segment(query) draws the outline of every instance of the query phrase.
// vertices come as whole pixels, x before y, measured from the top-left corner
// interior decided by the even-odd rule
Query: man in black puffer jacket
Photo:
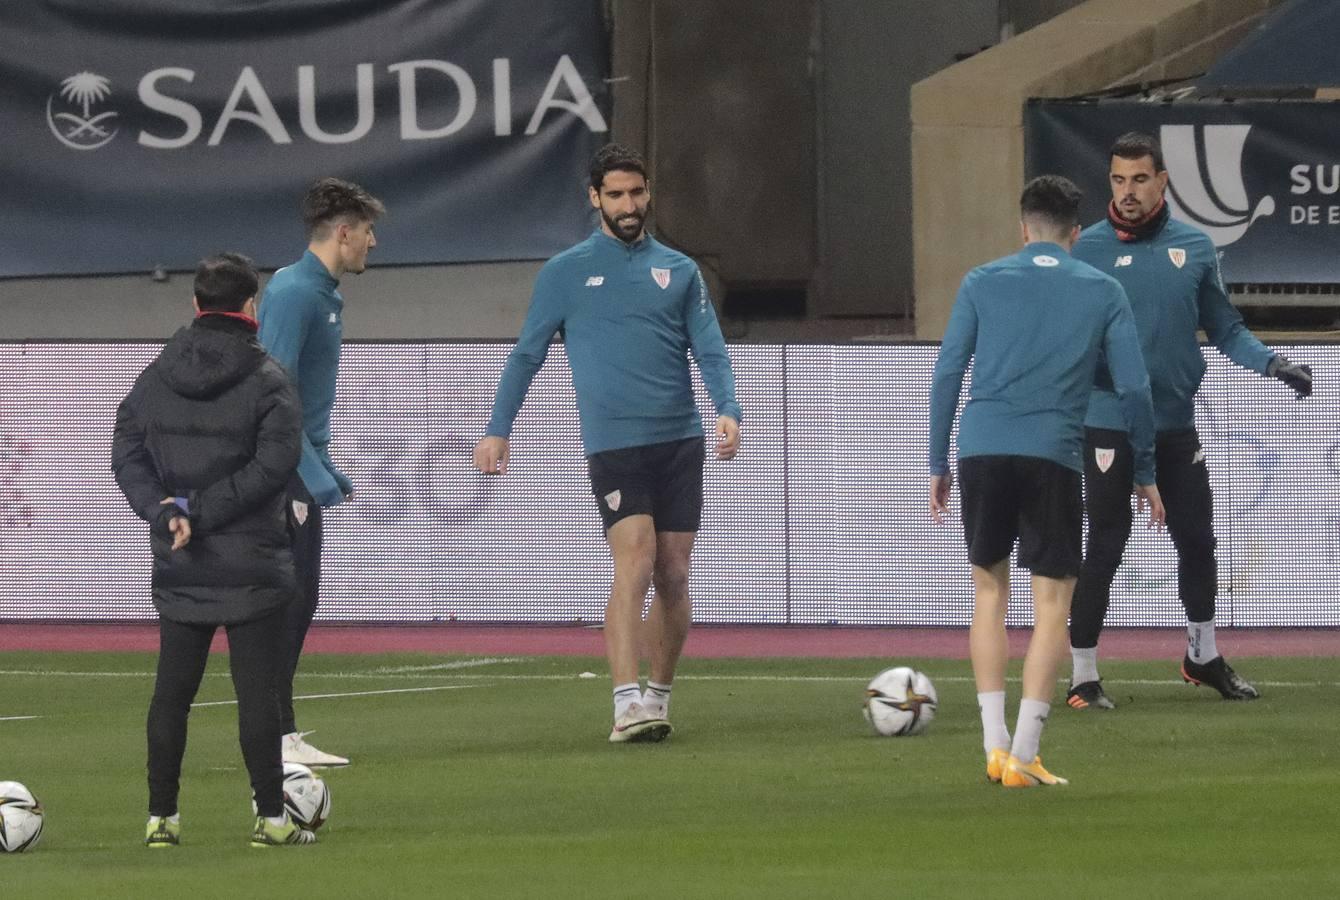
[[[148,717],[149,847],[171,847],[179,842],[178,792],[189,710],[203,674],[216,627],[227,629],[232,676],[238,700],[240,740],[258,811],[250,841],[257,846],[310,843],[315,835],[298,827],[284,812],[277,684],[284,610],[296,588],[285,515],[284,487],[296,469],[301,450],[301,411],[296,391],[283,369],[256,341],[257,273],[245,256],[224,254],[201,261],[194,279],[195,322],[177,332],[137,381],[117,410],[112,463],[116,481],[136,514],[149,523],[153,556],[152,597],[160,618],[160,653],[154,693]]]

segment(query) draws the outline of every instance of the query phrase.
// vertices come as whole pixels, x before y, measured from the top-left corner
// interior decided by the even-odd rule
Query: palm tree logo
[[[106,77],[89,71],[83,71],[62,80],[60,89],[47,99],[47,121],[53,133],[65,146],[79,150],[90,150],[103,146],[115,137],[117,130],[108,126],[120,114],[113,109],[94,114],[94,107],[108,99],[111,94],[110,80]],[[54,108],[58,98],[65,108],[59,111]],[[81,110],[82,115],[75,113],[75,109]]]

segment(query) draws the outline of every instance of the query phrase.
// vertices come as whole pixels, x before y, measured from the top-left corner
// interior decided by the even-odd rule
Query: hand
[[[173,516],[168,524],[173,536],[172,551],[179,550],[190,542],[192,533],[189,519],[181,516]]]
[[[1147,505],[1149,510],[1149,521],[1147,527],[1155,527],[1162,529],[1166,523],[1166,514],[1157,485],[1136,485],[1134,489],[1137,503],[1137,511],[1143,513]]]
[[[485,474],[506,474],[510,453],[509,442],[507,438],[495,436],[486,436],[479,441],[474,449],[473,459],[475,466]]]
[[[945,516],[949,510],[948,504],[953,480],[952,473],[943,475],[932,475],[930,481],[930,499],[929,503],[932,520],[939,525],[945,521]]]
[[[740,439],[739,425],[734,418],[727,416],[720,416],[717,420],[716,430],[717,444],[716,452],[718,459],[727,460],[734,458],[739,449]]]
[[[169,521],[169,530],[173,536],[173,543],[170,550],[175,551],[187,545],[191,538],[191,528],[189,519],[184,516],[173,515]],[[160,506],[179,506],[175,497],[168,497],[160,502]]]
[[[1312,389],[1312,375],[1310,367],[1306,365],[1299,365],[1292,363],[1280,355],[1274,355],[1268,365],[1266,374],[1281,381],[1296,392],[1297,399],[1302,399],[1310,396]]]

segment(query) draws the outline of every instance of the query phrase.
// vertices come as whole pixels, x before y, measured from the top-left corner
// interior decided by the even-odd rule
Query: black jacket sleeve
[[[270,378],[270,387],[258,400],[258,429],[254,456],[245,466],[224,478],[189,494],[190,520],[193,529],[206,533],[220,529],[254,509],[267,499],[282,491],[297,468],[301,452],[302,421],[300,404],[296,390],[286,376],[276,367]]]
[[[118,406],[112,448],[112,467],[116,482],[135,514],[166,534],[173,509],[161,504],[167,493],[146,444],[144,428],[140,422],[137,408],[141,398],[141,389],[139,381]]]

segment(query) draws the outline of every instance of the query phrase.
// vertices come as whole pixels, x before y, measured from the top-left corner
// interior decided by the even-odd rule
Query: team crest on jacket
[[[670,283],[671,277],[670,269],[651,267],[650,271],[655,281],[662,290],[667,289]]]
[[[1185,249],[1179,248],[1168,248],[1168,254],[1174,266],[1181,270],[1186,261],[1186,253]]]
[[[1095,448],[1095,460],[1100,472],[1105,473],[1109,470],[1113,463],[1115,458],[1115,449]]]
[[[603,496],[610,511],[617,512],[621,503],[621,490],[615,490]]]

